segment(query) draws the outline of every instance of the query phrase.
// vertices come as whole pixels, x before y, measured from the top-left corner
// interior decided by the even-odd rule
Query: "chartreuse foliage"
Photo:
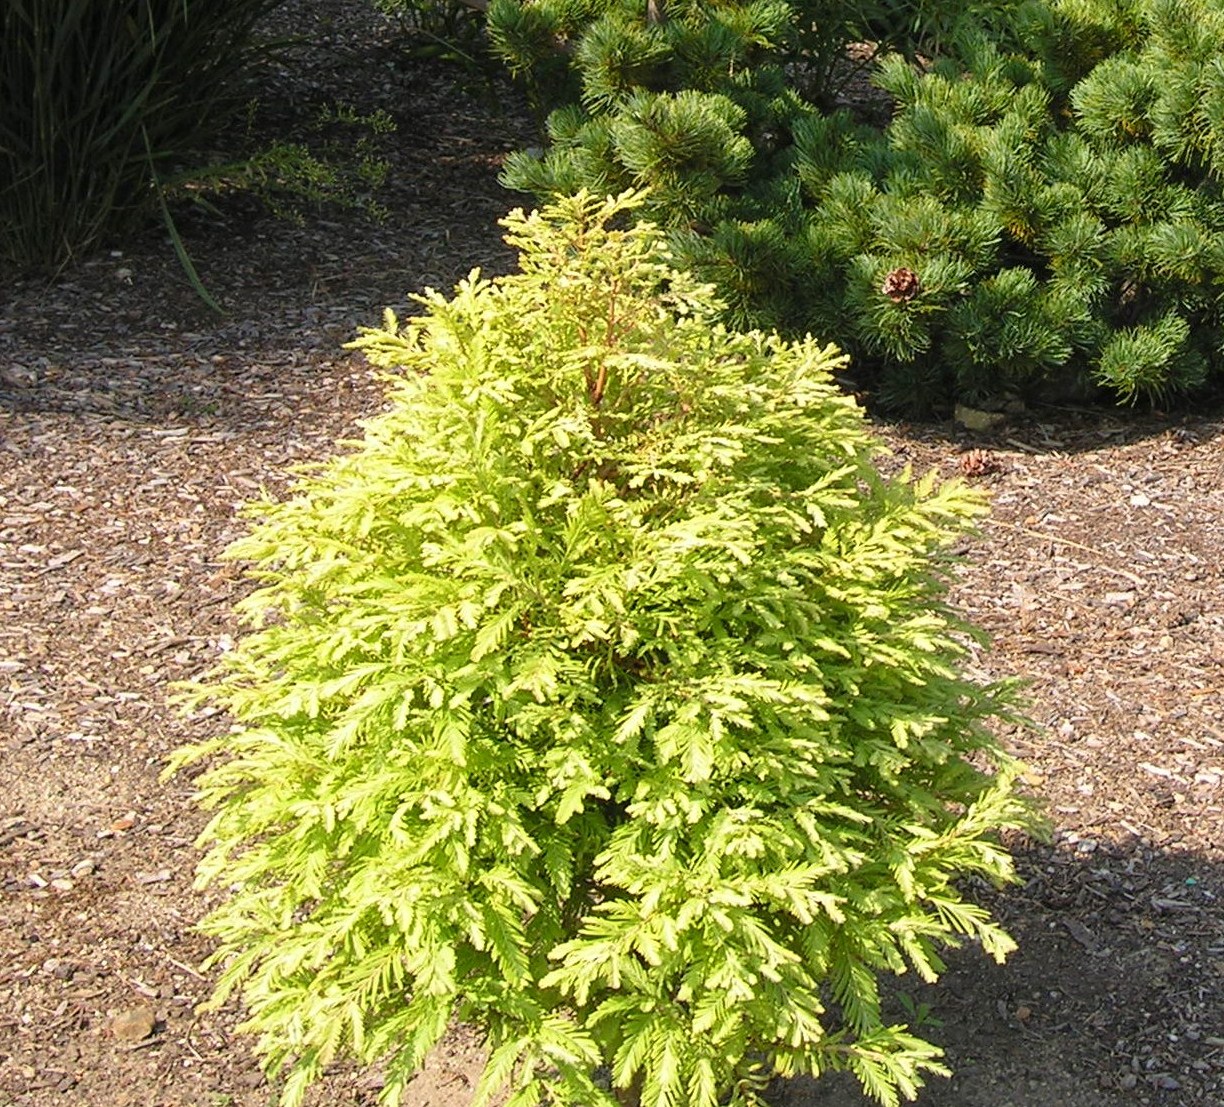
[[[969,937],[1000,959],[1013,945],[956,882],[969,874],[1005,882],[1013,870],[992,832],[1029,820],[986,721],[1008,710],[1006,690],[974,684],[957,673],[969,631],[944,605],[936,552],[984,507],[964,486],[878,476],[860,411],[830,380],[834,349],[723,329],[710,291],[671,267],[655,227],[617,228],[642,198],[597,201],[584,194],[506,222],[522,271],[491,282],[473,274],[450,298],[428,293],[422,317],[366,333],[355,345],[393,374],[388,411],[367,423],[360,447],[303,477],[291,499],[256,505],[260,520],[230,554],[253,563],[262,586],[242,604],[254,627],[196,695],[228,709],[239,726],[178,760],[220,755],[198,782],[213,816],[200,878],[231,890],[206,923],[222,971],[218,998],[239,991],[268,1068],[288,1071],[282,1100],[291,1105],[337,1054],[387,1061],[386,1101],[392,1103],[455,1018],[481,1027],[491,1050],[477,1101],[509,1086],[514,1104],[613,1104],[616,1093],[654,1107],[752,1103],[768,1075],[850,1069],[879,1102],[892,1105],[941,1068],[936,1047],[881,1018],[878,973],[938,974],[941,948]]]

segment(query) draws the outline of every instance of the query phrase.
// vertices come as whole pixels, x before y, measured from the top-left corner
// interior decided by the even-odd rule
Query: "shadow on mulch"
[[[447,292],[475,266],[489,273],[506,271],[514,257],[501,243],[497,220],[530,199],[502,188],[497,179],[505,153],[533,142],[537,134],[521,96],[505,80],[477,87],[463,71],[408,58],[395,28],[369,5],[340,0],[289,0],[277,11],[274,29],[292,43],[287,51],[270,55],[260,79],[261,132],[253,146],[286,140],[318,145],[318,114],[343,108],[390,115],[397,129],[379,138],[374,155],[388,166],[387,180],[371,199],[389,214],[380,220],[361,207],[299,205],[296,221],[276,217],[248,194],[226,193],[210,197],[211,211],[192,204],[174,205],[178,230],[207,290],[227,311],[218,317],[196,295],[159,223],[91,257],[50,283],[0,271],[0,412],[97,416],[154,425],[186,423],[223,431],[247,422],[246,396],[286,392],[293,403],[295,371],[312,361],[348,358],[342,347],[363,326],[378,324],[387,305],[407,316],[409,296],[430,286]],[[335,160],[335,150],[315,149],[317,155]]]
[[[942,444],[960,452],[976,449],[1044,455],[1075,455],[1167,436],[1181,443],[1198,443],[1216,435],[1224,425],[1224,388],[1219,393],[1183,399],[1165,411],[1124,408],[1105,403],[1081,406],[1034,403],[1021,412],[1004,415],[999,423],[987,430],[972,430],[951,418],[925,420],[900,418],[868,408],[868,419],[880,426],[895,429],[909,437]],[[1213,431],[1208,427],[1212,421],[1222,421]]]
[[[975,949],[955,950],[939,983],[914,987],[907,978],[890,983],[893,1017],[944,1048],[952,1079],[932,1078],[920,1098],[921,1107],[1112,1107],[1137,1103],[1183,1107],[1224,1103],[1224,1031],[1220,995],[1224,980],[1224,868],[1185,854],[1171,854],[1139,846],[1127,852],[1078,853],[1047,846],[1031,848],[1019,859],[1023,885],[984,897],[1020,946],[1002,967]],[[853,1078],[841,1075],[814,1081],[800,1078],[776,1089],[778,1107],[868,1107]]]
[[[200,218],[185,220],[183,229],[190,253],[209,290],[228,310],[220,317],[195,297],[168,244],[152,233],[112,256],[97,257],[50,286],[31,280],[0,288],[0,411],[101,416],[144,424],[234,428],[249,422],[252,397],[294,394],[294,375],[322,359],[338,363],[354,357],[342,348],[365,326],[378,325],[387,306],[403,317],[414,313],[410,296],[430,286],[447,292],[476,266],[489,273],[506,272],[514,258],[499,241],[496,223],[520,199],[497,185],[495,165],[480,163],[463,170],[464,190],[437,195],[432,210],[379,223],[332,222],[324,213],[295,226],[268,216],[218,223]]]

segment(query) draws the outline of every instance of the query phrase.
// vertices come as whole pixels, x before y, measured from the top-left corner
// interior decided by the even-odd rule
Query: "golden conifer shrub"
[[[829,376],[841,359],[833,348],[721,327],[712,291],[671,267],[660,230],[631,220],[641,198],[578,196],[505,220],[521,271],[489,282],[475,273],[450,296],[426,294],[420,317],[368,332],[355,344],[391,374],[388,410],[366,424],[364,442],[302,479],[289,499],[254,505],[258,520],[230,554],[249,563],[261,586],[242,605],[252,628],[195,695],[230,711],[235,730],[177,759],[211,758],[198,784],[214,814],[199,877],[230,890],[204,925],[215,939],[221,998],[240,992],[269,1071],[284,1074],[283,1102],[291,1105],[337,1056],[385,1062],[384,1101],[399,1104],[406,1084],[454,1020],[479,1027],[491,1051],[476,1101],[507,1089],[513,1105],[692,1107],[753,1103],[770,1076],[847,1069],[884,1105],[914,1094],[941,1051],[881,1015],[880,973],[938,974],[940,949],[968,936],[1000,960],[1013,945],[956,881],[970,874],[1003,883],[1013,870],[994,833],[1031,822],[988,721],[1011,711],[1008,689],[972,683],[958,669],[972,632],[945,606],[939,553],[984,507],[961,483],[881,478],[861,413]]]

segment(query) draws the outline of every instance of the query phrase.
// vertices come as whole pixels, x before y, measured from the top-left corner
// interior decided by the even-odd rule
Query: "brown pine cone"
[[[922,289],[918,275],[910,269],[901,266],[889,272],[885,278],[881,289],[883,293],[896,303],[907,302],[915,298]]]
[[[997,460],[989,451],[979,448],[970,450],[961,456],[960,467],[963,474],[968,477],[977,477],[997,472],[1001,467]]]

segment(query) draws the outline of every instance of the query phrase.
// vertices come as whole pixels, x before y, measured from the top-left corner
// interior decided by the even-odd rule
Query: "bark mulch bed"
[[[187,780],[157,781],[168,751],[225,725],[222,719],[185,719],[165,702],[169,685],[204,671],[236,632],[230,612],[245,583],[217,554],[242,529],[234,511],[260,488],[285,488],[289,466],[330,455],[382,401],[373,373],[341,344],[421,286],[448,287],[475,265],[497,271],[510,263],[494,221],[521,200],[496,185],[500,157],[533,138],[519,105],[466,95],[444,71],[399,62],[391,29],[356,3],[296,0],[285,12],[308,44],[295,65],[269,74],[270,96],[298,110],[341,100],[397,116],[385,223],[333,210],[294,226],[232,204],[216,219],[185,216],[184,234],[206,283],[228,310],[219,320],[197,303],[160,235],[91,261],[51,286],[0,279],[0,1107],[94,1103],[114,1107],[257,1107],[275,1099],[236,1026],[239,1011],[198,1012],[211,987],[199,967],[208,946],[192,929],[208,902],[191,888],[200,823]],[[1039,729],[1007,736],[1030,765],[1030,785],[1047,799],[1056,830],[1052,844],[1018,846],[1023,885],[985,896],[1022,948],[1003,968],[962,950],[937,987],[898,981],[894,1012],[946,1047],[955,1079],[933,1083],[920,1100],[930,1107],[1215,1107],[1224,1102],[1224,611],[1219,555],[1224,539],[1224,416],[1167,417],[1040,409],[982,437],[948,426],[878,425],[894,464],[967,476],[992,492],[994,515],[959,553],[954,601],[996,640],[975,662],[983,677],[1024,676]],[[459,1034],[420,1077],[412,1107],[461,1107],[479,1064],[473,1044]],[[378,1074],[339,1067],[311,1098],[314,1104],[374,1104]],[[860,1103],[852,1088],[837,1079],[778,1088],[787,1107]]]

